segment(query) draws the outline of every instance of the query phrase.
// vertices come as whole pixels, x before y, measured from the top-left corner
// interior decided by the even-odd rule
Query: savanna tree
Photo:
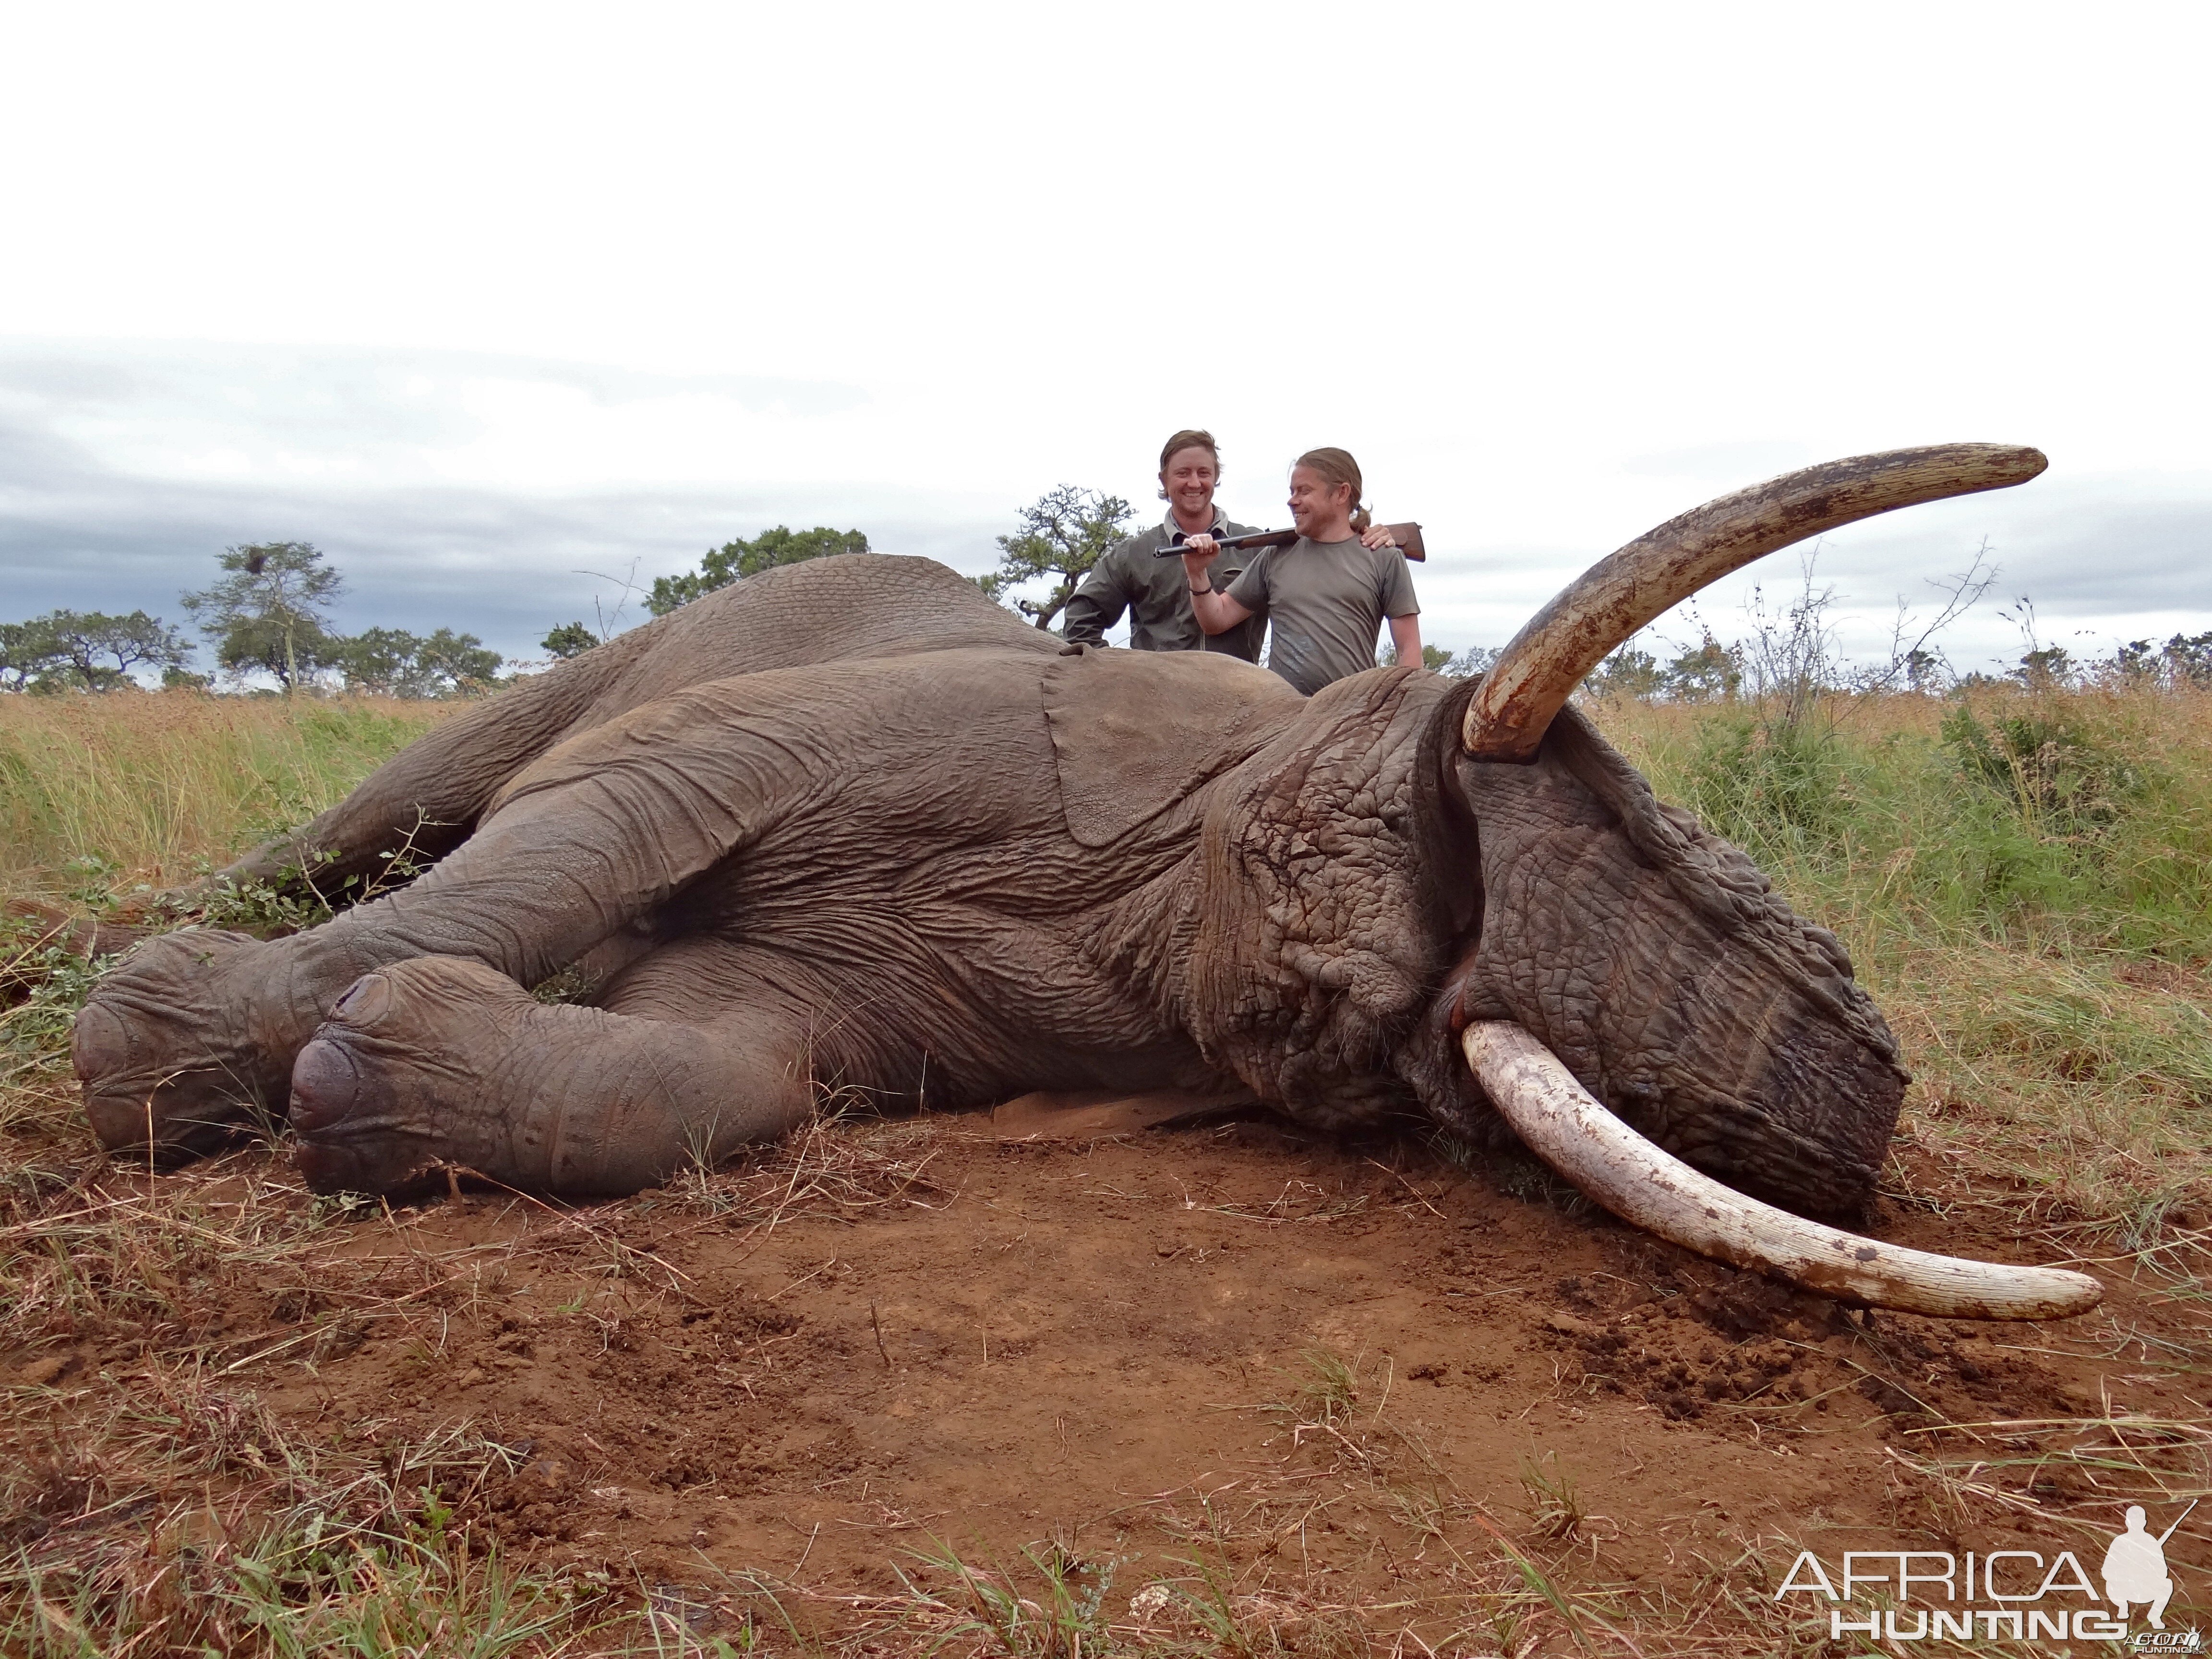
[[[577,656],[600,643],[598,635],[579,620],[553,628],[541,641],[541,646],[553,659],[566,659]]]
[[[106,691],[131,683],[131,668],[160,668],[167,673],[184,672],[193,650],[175,629],[141,610],[123,616],[61,609],[21,623],[0,624],[0,689],[18,690]]]
[[[2111,672],[2124,682],[2136,684],[2183,686],[2212,684],[2212,631],[2191,636],[2176,633],[2161,648],[2143,639],[2120,645],[2111,665]]]
[[[21,691],[44,679],[60,659],[47,618],[40,617],[21,623],[0,623],[0,690]]]
[[[653,616],[661,616],[702,595],[771,568],[836,554],[869,552],[868,537],[857,529],[840,532],[826,526],[799,532],[778,525],[750,541],[734,539],[718,549],[708,550],[696,571],[657,578],[645,604]]]
[[[1664,686],[1670,694],[1685,702],[1700,702],[1730,699],[1735,696],[1743,678],[1742,654],[1739,647],[1722,645],[1707,631],[1698,646],[1684,650],[1665,670]]]
[[[78,690],[107,690],[128,683],[133,667],[185,670],[190,663],[193,649],[176,629],[138,609],[125,616],[58,610],[42,620],[52,644],[56,661],[52,672]]]
[[[1127,535],[1132,507],[1123,498],[1062,483],[1020,512],[1018,530],[996,538],[1001,555],[998,570],[975,579],[986,595],[1002,603],[1010,591],[1041,579],[1053,582],[1042,599],[1016,598],[1012,605],[1041,629],[1048,629],[1098,559]]]
[[[218,664],[237,678],[261,671],[273,675],[288,695],[331,661],[336,642],[327,629],[329,610],[343,589],[341,574],[325,564],[322,551],[302,541],[232,546],[218,556],[223,576],[204,591],[184,594],[183,601],[216,647]]]
[[[1667,673],[1652,653],[1629,642],[1616,648],[1583,682],[1583,690],[1598,697],[1646,699],[1656,696],[1667,685]]]
[[[1499,653],[1492,647],[1474,647],[1456,654],[1445,647],[1424,643],[1422,649],[1422,667],[1431,672],[1462,677],[1485,672]],[[1395,643],[1384,642],[1377,654],[1377,666],[1395,666],[1398,659]]]
[[[410,698],[446,698],[489,690],[503,662],[498,652],[485,647],[478,636],[442,628],[426,637],[402,629],[376,627],[353,636],[330,641],[327,655],[331,665],[339,670],[348,691]]]

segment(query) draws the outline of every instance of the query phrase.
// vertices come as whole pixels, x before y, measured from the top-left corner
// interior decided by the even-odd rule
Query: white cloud
[[[17,603],[163,602],[227,542],[301,535],[356,568],[357,605],[483,606],[449,620],[520,649],[530,605],[569,613],[573,561],[641,558],[648,574],[771,523],[833,521],[979,568],[1016,506],[1062,479],[1114,489],[1152,510],[1150,457],[1165,432],[1196,422],[1223,436],[1232,510],[1273,523],[1287,459],[1318,441],[1359,454],[1378,507],[1429,525],[1428,631],[1450,643],[1498,640],[1577,566],[1703,498],[1802,461],[1952,438],[2037,442],[2053,470],[2027,488],[1853,528],[1824,556],[1869,619],[1991,538],[2007,577],[2064,629],[2197,611],[2212,497],[2208,421],[2198,76],[2212,28],[2202,8],[1860,7],[1845,30],[1829,14],[1761,6],[1579,9],[1137,5],[1098,9],[406,7],[361,15],[253,7],[25,14],[0,58],[6,223],[0,512]],[[1974,624],[1972,650],[2010,648],[2001,623]]]

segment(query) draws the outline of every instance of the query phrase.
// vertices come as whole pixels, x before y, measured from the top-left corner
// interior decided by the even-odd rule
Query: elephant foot
[[[724,1033],[575,1006],[541,1005],[497,971],[465,959],[421,957],[367,974],[347,991],[299,1055],[290,1079],[298,1163],[313,1189],[388,1194],[423,1190],[460,1170],[525,1190],[586,1194],[629,1193],[660,1182],[688,1163],[716,1156],[738,1141],[777,1132],[805,1114],[811,1091],[790,1066],[763,1098],[745,1084],[753,1054]]]
[[[71,1058],[92,1128],[105,1148],[170,1166],[220,1149],[241,1128],[266,1128],[283,1116],[292,1050],[274,1021],[257,1011],[272,947],[241,933],[191,928],[153,939],[101,981],[75,1020]]]

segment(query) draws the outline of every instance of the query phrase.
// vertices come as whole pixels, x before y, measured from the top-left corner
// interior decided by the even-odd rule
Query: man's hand
[[[1400,545],[1389,526],[1376,525],[1370,526],[1360,538],[1363,545],[1370,550],[1395,549]]]
[[[1188,583],[1194,589],[1210,587],[1211,579],[1206,573],[1219,553],[1218,543],[1212,534],[1203,532],[1186,537],[1182,548]]]

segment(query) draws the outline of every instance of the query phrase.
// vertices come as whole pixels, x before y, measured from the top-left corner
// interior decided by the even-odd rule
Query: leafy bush
[[[65,1054],[71,1023],[112,959],[81,957],[64,945],[39,942],[34,930],[18,923],[0,925],[0,994],[9,1005],[0,1020],[0,1054],[27,1062]]]
[[[2144,786],[2143,769],[2091,732],[2077,711],[2046,698],[1984,719],[1964,700],[1943,719],[1942,744],[1967,780],[2009,800],[2024,817],[2065,834],[2111,824]]]

